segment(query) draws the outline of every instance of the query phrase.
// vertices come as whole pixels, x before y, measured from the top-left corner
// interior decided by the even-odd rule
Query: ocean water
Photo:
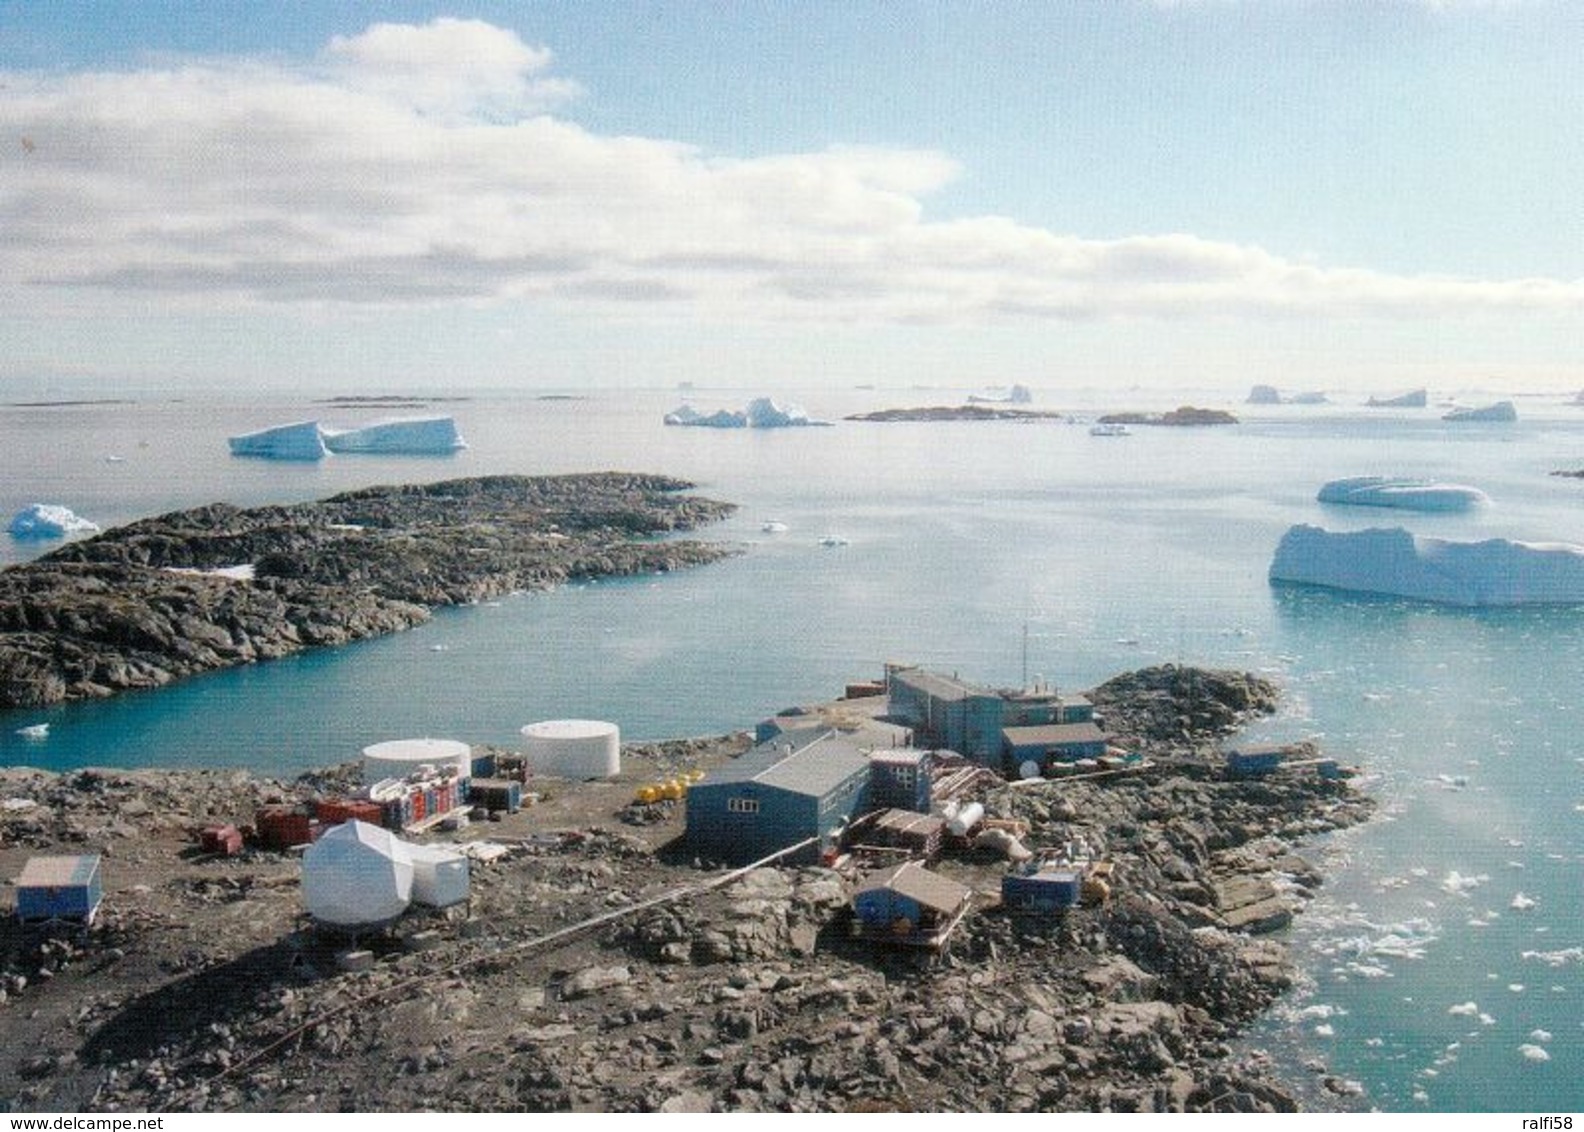
[[[1289,937],[1306,973],[1304,986],[1248,1039],[1296,1065],[1315,1059],[1365,1087],[1367,1102],[1391,1111],[1507,1111],[1584,1109],[1584,758],[1577,693],[1584,662],[1584,608],[1469,611],[1270,586],[1265,575],[1280,534],[1295,521],[1340,528],[1403,525],[1421,534],[1584,542],[1584,483],[1547,474],[1584,465],[1584,411],[1557,398],[1522,398],[1516,425],[1448,425],[1432,410],[1363,410],[1354,398],[1331,406],[1251,408],[1208,393],[1173,398],[1234,408],[1242,425],[1097,438],[1073,424],[860,424],[766,432],[663,428],[661,418],[682,396],[653,390],[556,399],[491,394],[431,407],[454,415],[471,448],[450,458],[336,457],[310,466],[231,458],[225,435],[312,416],[337,426],[370,421],[382,411],[230,396],[0,409],[0,515],[34,502],[61,503],[105,526],[218,499],[245,505],[314,498],[353,487],[500,472],[557,473],[616,468],[674,473],[742,510],[703,535],[740,543],[745,553],[715,566],[663,577],[592,583],[450,611],[408,634],[227,672],[105,702],[0,714],[0,764],[45,766],[234,765],[281,774],[353,758],[369,742],[422,734],[509,745],[525,722],[582,715],[617,721],[629,739],[708,734],[747,726],[780,707],[834,696],[846,680],[878,676],[886,660],[908,660],[998,685],[1038,678],[1079,690],[1129,668],[1169,661],[1253,669],[1282,683],[1286,706],[1252,738],[1318,738],[1328,753],[1361,767],[1381,806],[1379,820],[1313,845],[1329,879]],[[1328,478],[1368,473],[1437,476],[1484,488],[1494,505],[1463,515],[1419,515],[1319,505],[1313,495]],[[962,390],[789,394],[820,418],[887,406],[960,403]],[[719,389],[689,394],[700,409],[741,408],[753,392]],[[1093,413],[1098,397],[1050,391],[1038,405]],[[23,561],[48,547],[0,537],[0,561]],[[40,721],[52,726],[42,742],[15,733]]]

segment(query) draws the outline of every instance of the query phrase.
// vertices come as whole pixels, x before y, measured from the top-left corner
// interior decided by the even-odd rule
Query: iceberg
[[[664,417],[665,425],[722,428],[744,428],[748,426],[748,419],[745,413],[722,410],[707,415],[701,413],[688,404],[684,404]]]
[[[1353,532],[1334,532],[1301,523],[1290,528],[1279,542],[1269,572],[1270,581],[1400,597],[1466,607],[1505,606],[1528,604],[1584,603],[1584,546],[1561,543],[1535,543],[1498,539],[1470,542],[1416,537],[1403,528],[1374,528]]]
[[[1517,420],[1517,413],[1512,401],[1502,401],[1479,407],[1455,407],[1443,415],[1442,420],[1452,422],[1512,422]]]
[[[322,429],[323,445],[332,453],[449,454],[468,447],[459,434],[454,417],[403,418],[380,421],[362,427],[342,430]]]
[[[1317,498],[1322,503],[1361,505],[1439,512],[1462,511],[1490,502],[1485,492],[1471,486],[1425,480],[1378,476],[1357,476],[1330,481],[1320,489]]]
[[[1423,408],[1427,406],[1428,402],[1427,390],[1422,388],[1393,396],[1382,398],[1371,396],[1365,404],[1369,407],[1406,408]]]
[[[328,453],[317,421],[303,421],[273,427],[228,438],[228,442],[232,455],[287,460],[319,460]]]
[[[60,505],[35,503],[18,512],[9,524],[9,532],[16,538],[61,538],[70,534],[99,532],[100,526],[77,515],[69,509]]]
[[[769,398],[757,398],[750,402],[745,411],[750,427],[759,428],[795,427],[818,425],[827,423],[811,419],[802,407],[794,405],[781,406]]]
[[[794,405],[781,406],[769,398],[756,398],[742,411],[721,410],[704,415],[687,403],[665,415],[664,423],[668,425],[721,428],[774,428],[828,425],[829,422],[814,420],[801,407]]]

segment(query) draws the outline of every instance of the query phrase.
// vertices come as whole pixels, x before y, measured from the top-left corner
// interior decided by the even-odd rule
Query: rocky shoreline
[[[8,915],[0,932],[0,1023],[11,1037],[0,1060],[0,1095],[29,1110],[1120,1111],[1294,1111],[1301,1092],[1259,1057],[1234,1055],[1233,1039],[1291,985],[1295,973],[1274,930],[1302,907],[1321,876],[1297,851],[1316,836],[1366,819],[1372,803],[1349,784],[1294,770],[1256,779],[1227,778],[1217,753],[1220,739],[1277,701],[1274,687],[1249,675],[1167,666],[1121,676],[1094,691],[1112,729],[1151,758],[1151,769],[1105,778],[987,787],[979,796],[991,815],[1026,822],[1035,847],[1082,836],[1116,865],[1112,899],[1047,920],[1018,919],[995,905],[1003,862],[979,851],[954,851],[934,866],[982,894],[945,955],[933,963],[853,939],[847,929],[854,875],[840,867],[762,868],[734,880],[691,859],[681,839],[683,804],[632,807],[634,783],[723,762],[749,746],[748,736],[627,746],[620,780],[577,784],[538,779],[539,804],[454,837],[489,842],[506,855],[476,867],[467,915],[412,917],[368,940],[377,961],[353,971],[337,960],[346,942],[322,937],[302,917],[296,856],[253,848],[231,859],[195,855],[189,831],[207,822],[245,820],[257,805],[344,790],[356,767],[276,782],[239,772],[0,770],[0,868],[8,878],[32,852],[105,853],[106,908],[92,932],[61,937],[22,931]],[[584,931],[555,935],[600,912],[611,918]],[[1318,1074],[1342,1106],[1350,1085]],[[1269,914],[1239,919],[1255,903]]]
[[[732,547],[656,537],[693,529],[731,514],[734,506],[686,494],[693,484],[661,476],[613,472],[553,477],[493,476],[422,485],[367,488],[317,502],[245,509],[216,504],[142,520],[66,546],[37,560],[0,571],[0,708],[38,706],[163,685],[181,677],[406,629],[427,620],[433,607],[477,602],[516,590],[545,589],[573,579],[662,572],[711,562],[736,552]]]

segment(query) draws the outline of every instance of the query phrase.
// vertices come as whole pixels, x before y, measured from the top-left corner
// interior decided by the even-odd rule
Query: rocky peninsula
[[[634,784],[727,761],[750,746],[748,735],[626,747],[622,778],[589,784],[534,779],[538,803],[499,821],[438,837],[487,845],[502,855],[474,867],[466,912],[410,917],[357,943],[373,955],[346,963],[347,940],[323,936],[303,918],[298,855],[251,847],[232,858],[197,855],[190,831],[211,821],[247,821],[258,805],[344,791],[358,774],[353,766],[279,782],[238,772],[0,770],[0,875],[11,877],[32,852],[102,852],[106,906],[91,932],[56,936],[0,920],[0,1095],[27,1110],[280,1111],[1281,1111],[1349,1103],[1354,1087],[1316,1067],[1303,1081],[1283,1080],[1259,1053],[1234,1054],[1232,1039],[1294,981],[1278,930],[1322,880],[1298,851],[1318,835],[1363,820],[1371,803],[1351,785],[1294,769],[1255,779],[1228,778],[1217,755],[1220,739],[1276,702],[1276,688],[1253,675],[1167,666],[1119,676],[1092,693],[1121,742],[1150,756],[1148,769],[1107,777],[979,788],[990,815],[1026,823],[1031,847],[1082,837],[1115,864],[1111,899],[1048,919],[1021,920],[997,906],[1003,861],[977,850],[950,851],[933,866],[975,889],[975,908],[938,961],[856,940],[847,931],[855,876],[848,867],[760,868],[739,877],[694,862],[682,838],[684,801],[634,807]],[[1271,914],[1237,919],[1253,901]]]
[[[425,621],[434,607],[480,601],[513,591],[549,588],[571,579],[661,572],[711,562],[733,553],[734,547],[659,537],[693,529],[728,515],[734,506],[688,494],[691,484],[662,476],[613,472],[553,477],[498,476],[356,490],[317,502],[243,509],[219,503],[142,520],[66,546],[33,562],[0,570],[0,707],[36,706],[164,685],[178,678],[405,629]]]

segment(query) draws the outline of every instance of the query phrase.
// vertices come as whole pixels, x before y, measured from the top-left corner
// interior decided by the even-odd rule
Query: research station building
[[[689,790],[687,798],[687,843],[699,855],[731,864],[747,864],[811,837],[818,837],[818,844],[798,854],[796,859],[812,860],[835,843],[853,818],[867,811],[871,758],[851,737],[833,729],[783,732],[718,769]]]

